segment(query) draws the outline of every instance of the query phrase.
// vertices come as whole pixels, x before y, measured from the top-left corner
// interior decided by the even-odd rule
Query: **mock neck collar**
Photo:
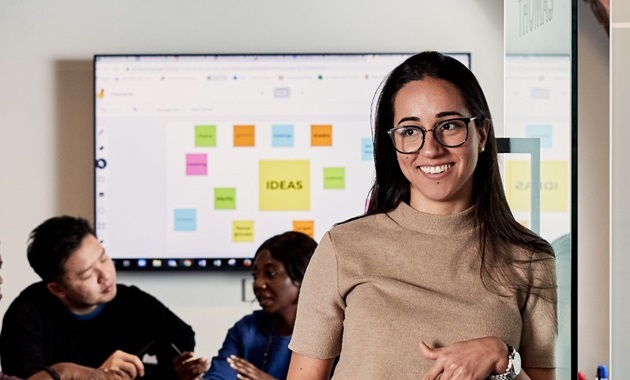
[[[455,235],[469,233],[474,229],[474,206],[471,207],[459,213],[443,215],[424,213],[413,208],[408,204],[404,202],[400,202],[398,206],[388,214],[393,220],[403,227],[412,231],[434,235]]]

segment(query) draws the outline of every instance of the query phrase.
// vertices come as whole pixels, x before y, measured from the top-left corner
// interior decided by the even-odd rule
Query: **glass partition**
[[[576,325],[576,269],[575,237],[577,212],[574,200],[576,193],[576,142],[574,138],[577,129],[575,107],[575,79],[576,0],[507,0],[505,4],[505,123],[502,130],[499,125],[497,134],[510,139],[519,138],[538,143],[539,157],[519,151],[511,151],[502,157],[503,173],[507,196],[516,219],[540,235],[552,244],[556,254],[558,282],[558,339],[556,349],[556,379],[567,380],[577,378]],[[532,179],[537,175],[540,181],[534,184]],[[539,173],[532,172],[532,168],[539,168]],[[541,162],[531,162],[537,159]]]

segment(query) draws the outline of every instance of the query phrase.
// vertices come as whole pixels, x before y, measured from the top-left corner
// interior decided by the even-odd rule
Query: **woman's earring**
[[[480,148],[480,153],[483,153],[485,149],[485,146],[482,145]]]

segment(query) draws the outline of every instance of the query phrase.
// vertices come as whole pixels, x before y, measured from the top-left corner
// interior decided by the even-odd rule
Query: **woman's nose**
[[[259,277],[254,280],[253,285],[254,289],[262,289],[266,288],[266,281],[261,277]]]
[[[434,133],[430,132],[426,132],[424,139],[424,143],[421,149],[421,153],[425,156],[430,157],[437,155],[444,147],[440,144],[436,138]]]

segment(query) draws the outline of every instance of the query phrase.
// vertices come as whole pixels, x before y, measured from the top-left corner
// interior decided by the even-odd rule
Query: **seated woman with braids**
[[[252,269],[254,293],[262,309],[245,316],[229,329],[223,345],[216,356],[212,359],[210,369],[203,375],[204,379],[214,380],[221,379],[286,379],[291,353],[288,346],[294,327],[299,291],[307,265],[317,245],[315,241],[307,235],[299,232],[290,231],[272,237],[263,243],[255,253]]]

